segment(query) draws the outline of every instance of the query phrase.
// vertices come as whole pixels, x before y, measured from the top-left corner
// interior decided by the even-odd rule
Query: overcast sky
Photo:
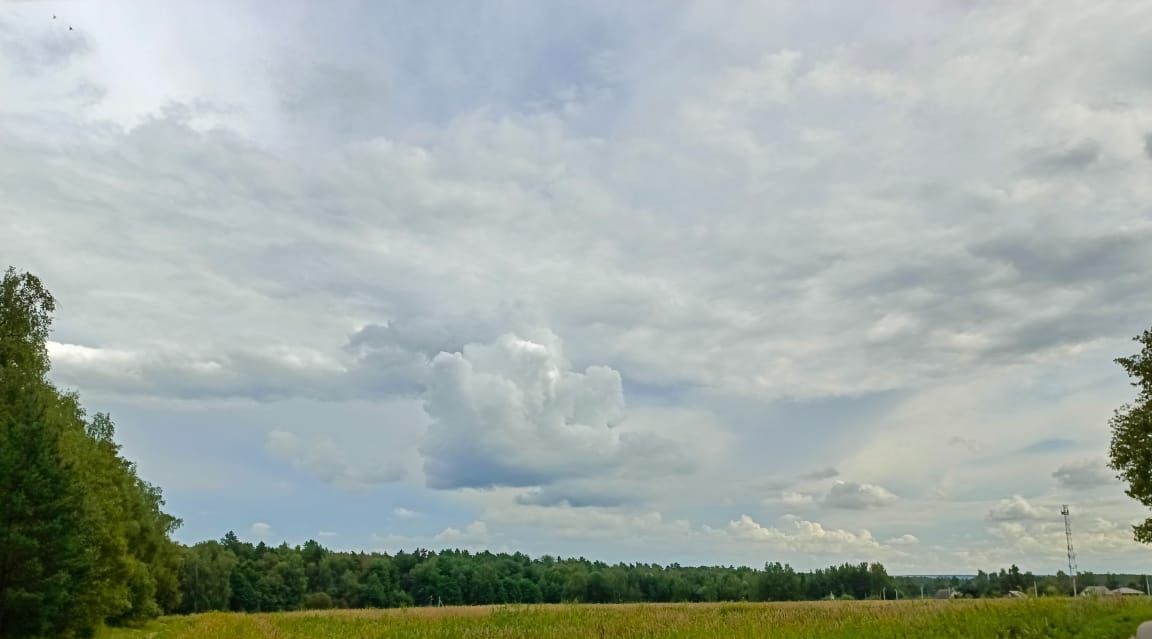
[[[1065,566],[1061,503],[1071,504],[1082,569],[1152,572],[1152,554],[1130,541],[1130,524],[1144,515],[1106,468],[1109,415],[1135,394],[1113,359],[1136,350],[1130,338],[1152,323],[1152,3],[1139,1],[673,2],[524,2],[9,3],[0,6],[0,263],[39,274],[60,301],[51,348],[54,379],[115,419],[125,451],[165,493],[187,543],[235,531],[246,539],[382,550],[460,547],[689,564],[787,562],[804,569],[842,561],[881,560],[894,572],[968,572],[1011,564],[1049,574]]]

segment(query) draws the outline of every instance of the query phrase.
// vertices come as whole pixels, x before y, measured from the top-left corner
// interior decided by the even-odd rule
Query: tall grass
[[[1039,638],[1128,639],[1141,621],[1152,620],[1152,599],[1094,600],[1057,599],[942,601],[683,604],[516,606],[274,613],[264,614],[217,613],[165,618],[141,629],[108,629],[99,639],[337,639],[424,639],[458,637],[475,639],[678,638],[767,637],[785,639],[833,638],[854,639],[906,638],[927,639],[1014,639]]]

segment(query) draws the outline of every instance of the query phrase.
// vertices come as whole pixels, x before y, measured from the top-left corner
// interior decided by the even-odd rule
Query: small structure
[[[1009,590],[1006,596],[1008,598],[1028,598],[1028,596],[1025,592],[1018,590]]]
[[[1088,597],[1097,597],[1109,595],[1113,593],[1105,586],[1087,586],[1082,589],[1079,596]]]
[[[934,595],[934,599],[951,599],[956,598],[960,596],[954,589],[950,588],[938,589]]]
[[[1111,591],[1108,593],[1112,595],[1123,596],[1143,596],[1145,593],[1137,589],[1130,588],[1126,587],[1122,587]]]

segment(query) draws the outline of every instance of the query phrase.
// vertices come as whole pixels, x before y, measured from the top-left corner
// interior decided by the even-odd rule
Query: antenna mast
[[[1062,508],[1061,513],[1064,519],[1067,545],[1067,555],[1070,575],[1072,582],[1073,597],[1077,595],[1077,587],[1076,580],[1078,571],[1072,537],[1072,531],[1070,521],[1070,511],[1066,503]]]

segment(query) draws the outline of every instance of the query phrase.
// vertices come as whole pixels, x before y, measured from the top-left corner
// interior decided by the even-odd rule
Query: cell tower
[[[1072,582],[1073,595],[1076,596],[1078,591],[1076,581],[1078,570],[1076,559],[1076,555],[1074,550],[1070,520],[1070,511],[1066,503],[1062,508],[1061,513],[1064,518],[1066,536],[1069,571]]]

